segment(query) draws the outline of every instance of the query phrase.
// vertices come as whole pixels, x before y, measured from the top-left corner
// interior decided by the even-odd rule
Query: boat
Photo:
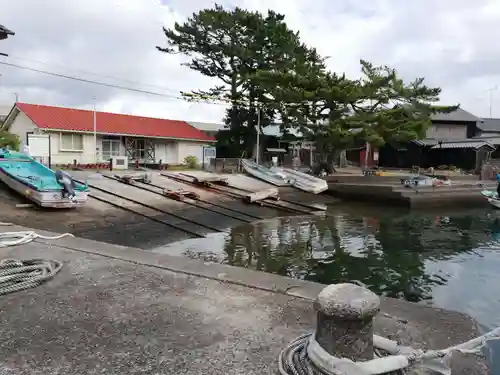
[[[416,187],[427,186],[451,186],[451,181],[446,176],[442,179],[427,175],[412,175],[405,178],[400,179],[401,185],[402,183],[405,187],[418,186]]]
[[[295,182],[291,183],[294,187],[300,190],[314,194],[318,194],[323,192],[327,190],[328,186],[327,182],[323,179],[316,177],[306,173],[291,169],[283,168],[282,172]]]
[[[289,178],[286,174],[281,171],[276,171],[262,166],[250,160],[246,159],[242,159],[241,164],[245,172],[254,177],[276,186],[290,186],[294,181]]]
[[[26,154],[2,148],[0,148],[0,181],[29,200],[41,207],[54,208],[71,208],[84,206],[87,200],[89,190],[86,185],[76,182],[66,172],[60,171],[53,171]]]
[[[481,195],[483,195],[490,204],[492,206],[495,208],[500,209],[500,200],[498,196],[497,192],[488,190],[483,190],[482,192],[481,190]]]

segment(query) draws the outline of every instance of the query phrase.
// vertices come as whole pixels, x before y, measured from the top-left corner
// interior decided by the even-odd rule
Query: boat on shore
[[[498,196],[497,192],[489,190],[483,190],[482,192],[481,190],[481,195],[489,202],[491,206],[497,209],[500,209],[500,200]]]
[[[41,207],[52,208],[71,208],[84,206],[87,200],[89,190],[87,186],[74,181],[67,173],[60,171],[55,172],[35,160],[29,156],[22,153],[0,148],[0,180],[10,188]]]
[[[283,168],[282,170],[284,174],[288,176],[293,181],[292,186],[298,189],[309,193],[316,194],[322,193],[328,189],[328,184],[325,180],[311,175],[306,173],[291,169]]]
[[[262,166],[250,160],[246,159],[242,159],[241,164],[245,172],[250,175],[256,178],[276,186],[288,186],[292,185],[294,181],[289,178],[286,174],[281,171],[276,171]]]

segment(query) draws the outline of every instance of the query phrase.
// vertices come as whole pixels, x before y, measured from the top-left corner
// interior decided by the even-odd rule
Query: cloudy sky
[[[198,9],[212,6],[213,2],[206,0],[0,0],[0,23],[16,32],[15,36],[0,42],[0,52],[9,53],[9,58],[0,57],[0,61],[33,68],[163,94],[158,96],[78,82],[0,64],[0,105],[12,104],[17,94],[22,102],[91,108],[94,99],[98,110],[198,121],[219,122],[224,109],[221,105],[188,103],[175,99],[180,91],[210,87],[213,82],[181,66],[182,58],[159,53],[155,45],[164,45],[163,25],[169,27],[176,21],[181,21]],[[234,0],[218,2],[223,5],[244,7],[265,12],[269,8],[285,14],[290,27],[300,31],[304,41],[316,47],[323,55],[330,56],[329,68],[338,72],[344,72],[353,77],[359,75],[359,59],[363,58],[377,63],[395,66],[405,78],[426,77],[428,84],[443,87],[442,102],[446,104],[460,103],[463,108],[481,116],[489,116],[491,93],[493,115],[500,117],[500,62],[500,48],[496,48],[500,39],[500,0],[421,0],[417,1],[383,0],[358,1],[348,0],[286,0]]]

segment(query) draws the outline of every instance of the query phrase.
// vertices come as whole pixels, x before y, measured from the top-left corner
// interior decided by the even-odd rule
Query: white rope
[[[73,237],[73,235],[69,233],[65,233],[60,235],[52,236],[44,236],[37,233],[33,231],[20,231],[18,232],[8,232],[0,233],[0,248],[20,245],[29,243],[38,238],[49,240],[55,240],[70,236]]]
[[[36,259],[26,260],[4,259],[0,261],[0,295],[11,293],[35,287],[52,278],[62,269],[62,263],[58,261]],[[32,231],[21,231],[17,232],[8,232],[0,233],[0,248],[12,247],[29,243],[38,238],[49,240],[54,240],[73,235],[69,233],[53,236],[44,236]],[[6,226],[6,223],[1,224]]]
[[[458,352],[481,355],[481,350],[489,341],[500,339],[500,327],[464,343],[441,350],[429,350],[425,351],[399,345],[394,341],[374,334],[373,341],[375,359],[369,361],[355,362],[345,358],[338,358],[331,355],[323,349],[315,339],[315,333],[307,334],[299,337],[284,348],[279,355],[278,364],[280,375],[371,375],[394,374],[405,374],[410,367],[417,367],[427,369],[443,375],[451,375],[450,363],[452,354]]]

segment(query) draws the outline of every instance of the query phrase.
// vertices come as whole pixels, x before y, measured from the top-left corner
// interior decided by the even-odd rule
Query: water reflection
[[[192,240],[165,247],[159,251],[170,253],[174,251],[188,257],[229,264],[327,284],[359,279],[377,294],[419,302],[427,302],[470,313],[490,327],[497,318],[492,316],[500,307],[500,301],[497,297],[493,302],[486,286],[494,285],[500,265],[500,257],[495,248],[500,238],[500,218],[484,211],[443,216],[402,212],[368,213],[337,207],[326,216],[291,217],[277,218],[235,228],[226,234],[217,234],[210,240]],[[479,302],[474,296],[482,295],[475,287],[486,293]]]

